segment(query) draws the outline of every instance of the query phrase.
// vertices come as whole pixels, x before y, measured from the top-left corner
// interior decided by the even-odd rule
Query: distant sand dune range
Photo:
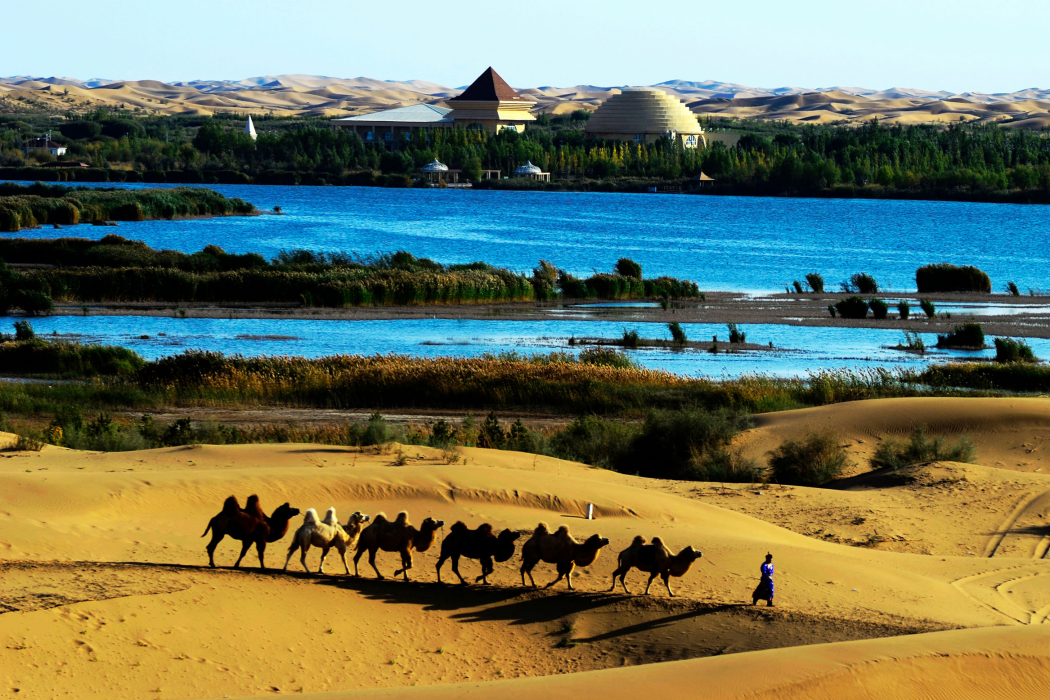
[[[439,103],[461,91],[422,80],[388,81],[362,77],[348,79],[295,74],[262,76],[240,80],[199,80],[169,84],[154,80],[77,80],[72,78],[20,76],[0,78],[0,96],[46,112],[86,111],[101,107],[137,108],[152,113],[183,113],[210,114],[228,112],[283,115],[343,116],[420,103]],[[880,90],[838,86],[813,90],[799,87],[757,88],[715,81],[669,80],[656,85],[686,102],[696,114],[706,116],[787,120],[794,123],[849,123],[877,118],[890,123],[903,124],[1000,121],[1021,128],[1039,129],[1050,124],[1050,90],[1032,88],[1012,93],[992,94],[969,92],[958,94],[903,88]],[[561,115],[577,109],[594,110],[620,87],[582,86],[520,88],[520,92],[537,101],[535,111]]]

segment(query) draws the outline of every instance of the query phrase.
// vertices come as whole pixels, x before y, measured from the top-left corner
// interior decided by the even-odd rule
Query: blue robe
[[[763,563],[760,568],[761,579],[753,594],[753,599],[758,599],[771,601],[774,597],[774,585],[773,580],[774,568],[772,563]]]

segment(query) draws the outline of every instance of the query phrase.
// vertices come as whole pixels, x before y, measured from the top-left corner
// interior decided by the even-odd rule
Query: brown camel
[[[458,569],[460,556],[480,560],[482,568],[481,575],[476,578],[476,582],[480,581],[488,585],[487,576],[494,571],[493,560],[502,563],[513,557],[516,541],[520,536],[519,532],[505,529],[498,536],[494,534],[492,526],[486,523],[471,531],[461,520],[451,526],[449,535],[443,539],[437,567],[438,582],[441,582],[441,567],[447,559],[451,559],[452,570],[460,580],[460,584],[466,584]]]
[[[536,564],[542,561],[555,564],[559,576],[545,587],[549,589],[563,578],[567,579],[568,589],[573,590],[572,573],[577,566],[588,566],[595,561],[601,548],[609,544],[609,538],[603,538],[596,534],[587,539],[584,543],[580,543],[571,536],[567,527],[563,525],[554,534],[550,534],[546,523],[540,523],[529,540],[523,545],[521,573],[523,586],[527,573],[533,587],[536,585],[531,573]]]
[[[366,550],[369,554],[369,562],[380,580],[384,578],[374,563],[377,551],[399,552],[401,556],[402,568],[395,571],[394,577],[403,574],[405,580],[408,580],[408,572],[412,567],[412,551],[425,552],[432,546],[436,530],[444,526],[444,521],[436,520],[429,517],[424,520],[419,529],[409,523],[407,513],[401,511],[394,522],[390,522],[382,513],[376,515],[371,523],[361,533],[354,558],[355,568],[355,576],[358,576],[358,562]]]
[[[254,543],[258,553],[261,569],[265,570],[264,555],[267,543],[277,541],[287,533],[290,519],[301,512],[286,503],[278,507],[271,516],[267,517],[260,507],[258,495],[253,495],[248,498],[245,508],[241,509],[235,496],[230,496],[225,500],[222,511],[211,519],[202,537],[212,531],[212,538],[207,547],[210,567],[215,567],[214,552],[217,546],[227,535],[242,542],[242,550],[233,568],[238,568],[248,549]]]
[[[613,572],[610,592],[614,590],[617,578],[626,593],[630,593],[625,583],[625,577],[632,567],[650,574],[644,594],[648,595],[652,583],[657,576],[661,577],[671,597],[675,596],[669,585],[670,576],[680,577],[686,574],[695,560],[702,557],[702,553],[689,545],[676,555],[672,555],[659,537],[654,538],[651,544],[646,544],[643,537],[635,537],[630,547],[622,551],[618,558],[618,568]]]

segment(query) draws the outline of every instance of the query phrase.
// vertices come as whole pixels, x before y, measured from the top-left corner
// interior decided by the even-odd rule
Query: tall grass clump
[[[1009,294],[1015,297],[1020,297],[1020,291],[1015,282],[1009,281],[1006,286]]]
[[[678,346],[684,346],[687,344],[688,340],[687,336],[684,330],[678,322],[673,322],[668,324],[668,329],[672,337],[672,342]]]
[[[841,284],[842,291],[850,293],[865,295],[877,294],[879,291],[879,286],[875,279],[870,275],[865,273],[854,273],[848,281]]]
[[[803,287],[801,282],[795,279],[792,284],[794,289],[797,294],[803,294]]]
[[[858,296],[852,296],[835,304],[834,307],[841,318],[854,319],[863,319],[867,317],[868,310],[869,306],[867,301]]]
[[[872,312],[873,318],[877,320],[883,320],[887,318],[889,306],[881,299],[873,298],[868,301],[868,305]]]
[[[622,344],[625,348],[637,348],[640,340],[639,333],[635,330],[628,331],[627,329],[623,329]]]
[[[935,392],[949,391],[956,388],[995,392],[1050,392],[1050,367],[1028,362],[991,363],[963,363],[935,364],[925,368],[915,379],[930,387]]]
[[[807,282],[813,293],[820,294],[824,292],[824,278],[818,273],[808,273],[805,277]]]
[[[771,478],[782,484],[819,487],[825,485],[839,476],[849,464],[848,456],[837,435],[830,431],[812,433],[800,440],[786,440],[778,447],[768,454]]]
[[[900,346],[905,350],[917,353],[917,354],[924,355],[926,351],[926,347],[922,337],[918,333],[905,330],[903,342]]]
[[[623,277],[639,280],[643,280],[642,273],[642,269],[641,265],[629,258],[624,257],[618,260],[615,266],[614,272]]]
[[[974,348],[983,348],[985,338],[983,329],[979,323],[966,323],[964,324],[956,325],[950,333],[938,335],[937,347],[942,348],[959,348],[963,349]]]
[[[29,339],[0,342],[0,373],[11,375],[42,375],[78,378],[100,376],[132,376],[146,364],[142,357],[127,348],[94,344],[82,345],[77,343],[53,342],[31,337]],[[24,327],[17,330],[24,338],[28,334]]]
[[[897,305],[899,316],[902,320],[907,320],[910,315],[910,306],[907,301],[901,300]]]
[[[729,342],[732,344],[741,344],[746,343],[746,333],[740,330],[735,323],[730,323],[726,325],[729,332]]]
[[[996,351],[996,361],[1001,363],[1022,362],[1035,362],[1036,360],[1032,349],[1026,341],[1007,338],[995,338],[994,343]]]
[[[935,316],[936,312],[936,307],[933,301],[926,299],[920,299],[920,307],[927,317],[927,318],[932,320]]]
[[[984,272],[973,266],[957,266],[946,263],[940,263],[920,267],[916,272],[916,281],[919,293],[958,292],[972,292],[991,293],[991,282],[989,276]]]
[[[871,459],[871,463],[874,468],[885,468],[898,469],[918,463],[936,461],[947,461],[969,463],[975,463],[976,455],[976,446],[964,435],[953,445],[948,445],[942,437],[928,438],[924,426],[915,428],[908,442],[904,443],[888,440],[879,445]]]

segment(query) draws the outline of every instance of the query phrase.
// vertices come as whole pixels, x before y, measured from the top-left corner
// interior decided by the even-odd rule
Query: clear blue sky
[[[897,86],[936,90],[998,92],[1050,86],[1050,0],[1017,0],[1007,3],[971,0],[842,0],[707,2],[680,0],[567,0],[422,2],[414,0],[373,0],[366,2],[295,0],[243,2],[188,0],[166,3],[149,0],[56,0],[43,4],[13,0],[4,3],[0,74],[161,80],[228,79],[287,73],[390,79],[422,79],[452,86],[467,84],[491,63],[514,87],[649,84],[669,79],[718,80],[762,87]]]

